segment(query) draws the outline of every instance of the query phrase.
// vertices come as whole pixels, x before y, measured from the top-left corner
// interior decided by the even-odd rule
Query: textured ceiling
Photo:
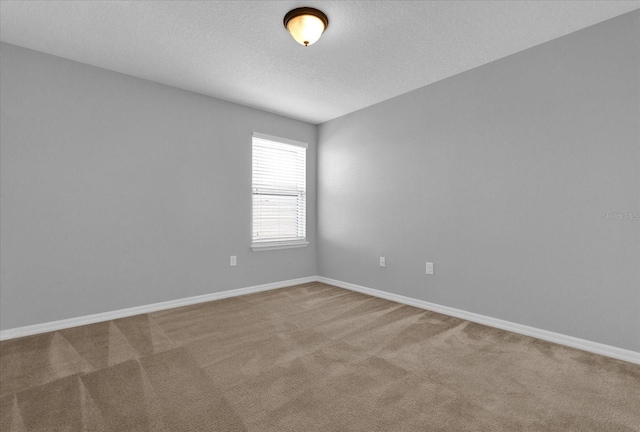
[[[2,41],[314,123],[320,123],[437,81],[638,8],[639,1],[259,1],[4,1],[0,1],[0,37]],[[305,48],[294,41],[282,26],[282,18],[288,10],[302,5],[323,9],[330,19],[329,29],[315,45]]]

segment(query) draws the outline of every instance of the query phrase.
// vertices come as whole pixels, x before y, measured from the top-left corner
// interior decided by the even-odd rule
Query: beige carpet
[[[0,347],[0,431],[296,431],[640,431],[640,366],[634,365],[318,283],[314,283],[1,342]]]

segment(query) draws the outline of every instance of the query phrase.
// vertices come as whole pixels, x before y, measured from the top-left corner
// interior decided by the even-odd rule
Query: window
[[[262,250],[307,246],[306,237],[306,152],[307,144],[291,140],[254,133],[252,143],[252,195],[253,219],[252,250]]]

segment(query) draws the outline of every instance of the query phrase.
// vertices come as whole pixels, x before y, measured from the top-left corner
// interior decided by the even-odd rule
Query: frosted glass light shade
[[[285,26],[295,40],[299,43],[306,46],[310,45],[316,42],[325,30],[328,24],[328,20],[322,12],[311,8],[299,8],[291,11],[285,16],[284,23]]]

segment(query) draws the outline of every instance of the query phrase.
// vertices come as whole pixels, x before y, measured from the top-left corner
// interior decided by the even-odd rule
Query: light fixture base
[[[285,28],[288,29],[288,24],[290,20],[298,16],[303,15],[311,15],[316,17],[320,19],[324,24],[325,32],[328,27],[329,23],[328,17],[321,11],[317,9],[309,7],[301,7],[292,10],[287,13],[284,17],[283,23]]]

